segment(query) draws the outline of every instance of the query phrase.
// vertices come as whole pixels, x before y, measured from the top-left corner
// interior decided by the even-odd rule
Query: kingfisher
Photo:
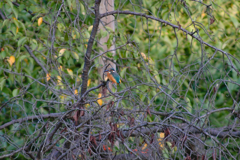
[[[112,68],[108,69],[110,70],[106,70],[103,72],[107,72],[107,76],[110,81],[114,83],[120,84],[121,82],[119,74]]]

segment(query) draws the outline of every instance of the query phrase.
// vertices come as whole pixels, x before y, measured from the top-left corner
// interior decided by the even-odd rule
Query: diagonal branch
[[[189,35],[193,38],[197,40],[201,43],[209,47],[226,55],[230,63],[232,68],[239,74],[240,74],[237,68],[235,68],[230,58],[232,55],[212,45],[203,41],[201,38],[195,35],[193,34],[195,33],[190,32],[187,30],[183,28],[173,24],[169,22],[153,16],[147,15],[143,13],[134,12],[130,11],[120,11],[116,10],[116,11],[107,12],[100,15],[100,19],[101,18],[111,15],[120,14],[133,15],[145,17],[145,18],[150,19],[163,23],[172,27],[176,29],[180,30],[184,32],[188,35]],[[235,60],[239,63],[240,63],[238,59],[237,61],[236,57]]]
[[[13,124],[17,123],[21,123],[26,121],[31,120],[42,118],[46,119],[47,118],[55,118],[59,117],[63,115],[63,113],[49,113],[51,114],[41,115],[31,116],[23,118],[13,120],[0,126],[0,130],[2,130],[2,129],[7,127]]]
[[[82,77],[82,83],[81,92],[81,96],[85,93],[87,89],[88,73],[90,68],[91,62],[90,60],[91,56],[92,48],[93,44],[98,28],[100,20],[100,17],[99,8],[101,0],[95,0],[95,8],[94,6],[95,14],[95,20],[93,26],[93,27],[90,38],[89,39],[87,49],[85,56],[83,72]]]

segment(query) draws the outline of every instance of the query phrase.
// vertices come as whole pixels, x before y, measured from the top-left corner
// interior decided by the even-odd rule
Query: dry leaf
[[[159,133],[159,137],[161,138],[158,139],[159,145],[162,149],[164,147],[164,143],[161,141],[163,140],[165,136],[164,132],[160,132],[162,133]]]
[[[103,103],[102,99],[98,99],[100,100],[97,100],[98,104],[101,106]],[[100,92],[98,95],[98,98],[101,98],[102,96],[102,94]]]
[[[76,110],[73,116],[73,120],[74,120],[76,126],[78,124],[78,120],[80,113],[80,111],[78,110]]]
[[[50,79],[50,73],[47,73],[46,78],[48,82]]]
[[[73,37],[73,39],[76,39],[76,34],[74,34]]]
[[[63,48],[63,50],[62,48],[59,52],[59,56],[60,56],[64,55],[62,54],[67,50]]]
[[[145,60],[147,58],[145,54],[142,52],[141,53],[142,56]]]
[[[39,27],[42,23],[43,22],[43,18],[41,16],[38,20],[38,25]]]
[[[89,79],[87,85],[89,88],[91,81],[91,79]]]
[[[78,91],[79,90],[75,89],[74,94],[77,95],[78,95]]]
[[[147,145],[146,142],[142,148],[142,150],[146,149]]]
[[[19,32],[19,28],[17,27],[16,29],[16,33],[18,33]]]
[[[71,69],[67,69],[67,71],[73,80],[73,71]]]
[[[215,21],[215,19],[214,18],[210,18],[210,25],[214,23]]]
[[[28,61],[29,60],[25,58],[24,61],[28,64],[29,64]]]
[[[10,56],[8,60],[9,63],[12,67],[12,65],[15,61],[15,57],[14,56]]]
[[[61,84],[62,80],[60,76],[57,76],[58,85],[59,84]]]
[[[159,135],[159,137],[163,139],[165,136],[164,132],[161,132]]]

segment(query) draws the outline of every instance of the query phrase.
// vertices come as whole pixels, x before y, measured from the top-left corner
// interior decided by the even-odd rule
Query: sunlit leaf
[[[123,77],[124,77],[125,73],[126,73],[127,67],[124,67],[120,72],[120,76]]]
[[[13,97],[17,96],[19,91],[19,89],[14,89],[12,93]]]
[[[100,100],[97,100],[98,104],[101,106],[103,103],[102,99],[98,99]],[[102,94],[100,92],[98,95],[98,98],[101,98],[102,96]]]
[[[73,80],[73,71],[71,69],[67,69],[67,71]]]
[[[1,92],[2,90],[5,85],[6,80],[3,76],[0,80],[0,86]]]
[[[11,67],[13,64],[14,62],[15,64],[15,57],[14,56],[10,56],[8,60],[8,61]]]
[[[88,79],[87,87],[88,86],[90,86],[91,80],[92,79]]]
[[[73,58],[76,58],[74,59],[79,60],[79,55],[75,52],[73,52],[72,56],[73,54]]]
[[[146,149],[147,146],[149,146],[145,143],[142,148],[142,150]]]
[[[62,82],[62,78],[59,76],[57,76],[58,85],[59,84],[63,83]]]
[[[47,73],[46,77],[47,81],[49,81],[51,77],[49,76],[51,76],[50,73]]]
[[[42,23],[43,22],[43,18],[41,16],[38,20],[38,25],[39,27]]]
[[[22,46],[26,41],[26,37],[22,37],[18,42],[18,47]]]
[[[66,50],[66,48],[65,50],[64,48],[59,51],[59,56],[62,56]]]
[[[147,56],[142,52],[141,51],[141,56],[145,59],[147,59]]]
[[[76,88],[74,91],[75,96],[76,95],[78,95],[78,90]]]

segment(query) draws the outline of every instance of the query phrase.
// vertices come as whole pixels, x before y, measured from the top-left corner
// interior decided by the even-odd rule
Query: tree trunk
[[[111,15],[102,18],[100,23],[99,26],[99,30],[106,31],[106,26],[112,29],[112,31],[115,31],[115,17]],[[114,11],[114,0],[102,0],[100,4],[100,14],[102,14],[110,11]],[[99,67],[98,71],[101,76],[102,77],[104,70],[105,66],[109,64],[111,65],[107,68],[113,67],[112,68],[116,69],[116,65],[112,62],[106,59],[102,56],[100,56],[99,59],[100,66],[101,65],[103,66]],[[108,50],[114,50],[110,52],[113,54],[114,57],[115,54],[115,44],[114,44],[109,48],[106,47],[108,46],[103,44],[108,41],[109,37],[109,33],[106,37],[100,39],[99,42],[98,46],[102,48],[104,50],[99,53],[100,54]]]

